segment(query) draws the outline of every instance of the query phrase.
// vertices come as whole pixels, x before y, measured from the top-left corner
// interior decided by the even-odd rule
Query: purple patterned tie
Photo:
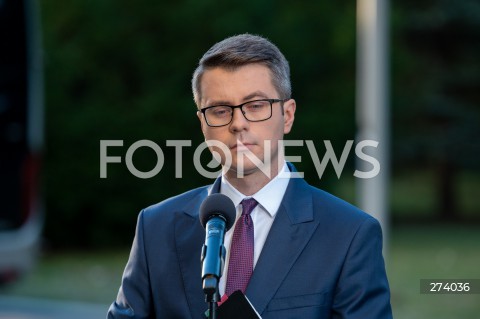
[[[241,217],[236,223],[232,239],[228,270],[227,280],[225,293],[228,297],[237,290],[245,291],[253,271],[254,243],[254,226],[250,214],[258,203],[255,199],[250,198],[248,199],[244,199],[241,203],[243,208]]]

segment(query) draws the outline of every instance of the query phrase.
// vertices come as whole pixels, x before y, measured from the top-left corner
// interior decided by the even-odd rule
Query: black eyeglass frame
[[[275,103],[280,102],[282,106],[287,101],[291,99],[292,98],[287,98],[285,99],[263,99],[251,100],[243,103],[236,106],[224,105],[214,105],[206,107],[200,110],[202,113],[204,118],[207,125],[211,127],[221,127],[229,125],[233,120],[234,110],[239,107],[242,113],[242,114],[247,121],[252,122],[260,122],[265,121],[271,118],[273,114],[273,110],[272,110],[274,102]],[[260,101],[268,101],[270,104],[270,116],[267,118],[260,120],[249,120],[245,115],[245,113],[242,108],[244,105],[255,102],[259,102]],[[232,109],[231,117],[229,122],[225,124],[219,125],[212,125],[208,122],[207,117],[205,113],[208,109],[214,108],[215,107],[228,107]],[[283,107],[282,109],[282,115],[284,114]]]

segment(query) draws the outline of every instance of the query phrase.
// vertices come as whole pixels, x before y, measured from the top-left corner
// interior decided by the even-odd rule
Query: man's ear
[[[285,102],[283,106],[284,110],[284,134],[288,134],[291,130],[293,125],[295,112],[296,110],[296,103],[294,99],[289,99],[289,100]]]

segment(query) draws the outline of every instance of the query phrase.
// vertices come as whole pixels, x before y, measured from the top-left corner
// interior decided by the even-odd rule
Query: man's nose
[[[235,132],[236,131],[240,131],[244,130],[248,128],[249,124],[248,120],[245,117],[241,108],[236,108],[238,109],[234,109],[232,116],[233,116],[232,121],[230,124],[230,130]]]

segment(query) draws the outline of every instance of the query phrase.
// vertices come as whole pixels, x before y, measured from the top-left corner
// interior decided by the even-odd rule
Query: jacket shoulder
[[[341,223],[360,224],[368,220],[375,223],[376,219],[372,216],[359,208],[348,202],[330,193],[310,185],[309,186],[311,192],[315,210],[321,217],[330,219],[332,221],[337,221]]]
[[[189,213],[194,213],[198,214],[198,209],[201,203],[208,193],[209,186],[203,186],[198,188],[190,190],[181,194],[168,198],[162,201],[152,205],[142,210],[142,213],[146,219],[157,215],[162,215],[166,214],[171,215],[171,213],[183,211]]]

